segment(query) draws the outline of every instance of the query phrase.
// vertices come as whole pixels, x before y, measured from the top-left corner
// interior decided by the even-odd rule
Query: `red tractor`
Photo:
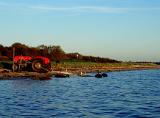
[[[43,72],[43,73],[51,71],[51,64],[49,59],[45,57],[41,56],[33,57],[35,58],[28,56],[15,56],[13,60],[14,61],[12,69],[14,70],[12,71],[30,71],[39,72]]]

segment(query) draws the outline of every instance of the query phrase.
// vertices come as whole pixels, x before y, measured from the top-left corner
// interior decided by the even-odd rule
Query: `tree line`
[[[119,61],[112,59],[99,57],[89,56],[85,56],[78,53],[65,53],[65,51],[60,47],[62,46],[52,45],[48,46],[44,45],[40,45],[36,47],[31,47],[21,43],[16,42],[18,43],[15,43],[10,46],[2,46],[4,45],[0,44],[0,61],[4,60],[8,60],[13,58],[13,48],[15,48],[15,55],[32,56],[32,57],[37,56],[43,56],[47,57],[52,61],[60,62],[61,61],[83,61],[92,62],[109,63],[115,63],[119,62]]]

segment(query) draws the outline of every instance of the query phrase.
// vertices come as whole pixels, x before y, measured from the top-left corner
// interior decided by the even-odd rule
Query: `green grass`
[[[151,63],[139,63],[129,62],[115,63],[103,63],[89,62],[80,62],[72,61],[74,62],[70,61],[64,61],[60,63],[61,65],[61,67],[68,68],[82,68],[86,67],[84,68],[97,67],[126,67],[141,66],[155,66],[155,64]],[[52,64],[54,67],[56,63],[54,62],[52,62]]]

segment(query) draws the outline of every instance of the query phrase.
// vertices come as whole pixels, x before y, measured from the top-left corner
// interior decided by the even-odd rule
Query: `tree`
[[[0,44],[0,56],[2,56],[2,50],[4,49],[3,45]]]
[[[51,50],[51,46],[47,46],[43,44],[41,45],[40,45],[36,48],[40,51],[40,55],[43,56],[50,58],[51,58],[51,54],[50,56]]]
[[[11,48],[12,46],[12,48],[15,47],[15,54],[18,55],[29,55],[29,47],[23,44],[16,42],[17,43],[12,44]]]
[[[65,53],[61,47],[59,46],[52,46],[51,49],[51,59],[56,60],[54,61],[58,62],[62,61],[65,57]]]

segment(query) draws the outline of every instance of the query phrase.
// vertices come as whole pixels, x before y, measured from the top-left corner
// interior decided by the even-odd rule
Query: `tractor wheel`
[[[32,67],[33,71],[38,72],[40,72],[41,71],[43,62],[40,60],[34,60],[32,63]]]
[[[16,72],[18,71],[18,65],[17,64],[13,64],[12,66],[12,70]]]
[[[43,61],[41,60],[34,60],[32,63],[32,67],[33,71],[38,72],[46,72],[44,68],[43,67]]]

